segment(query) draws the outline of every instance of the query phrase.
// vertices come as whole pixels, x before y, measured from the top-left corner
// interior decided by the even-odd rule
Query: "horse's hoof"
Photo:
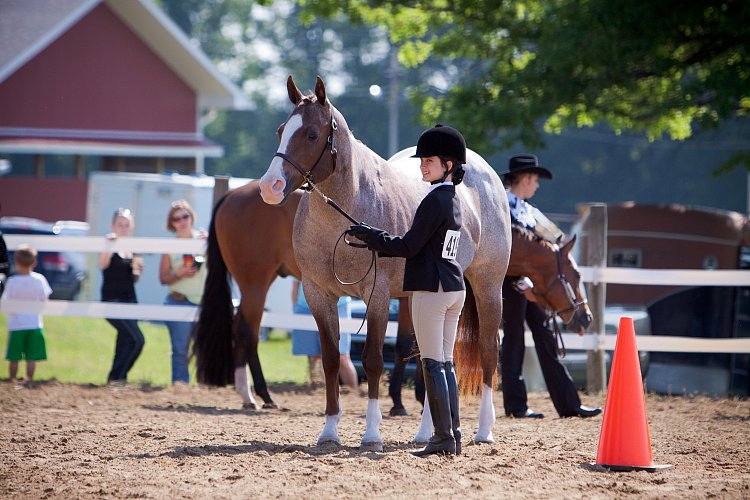
[[[264,403],[262,407],[264,409],[278,409],[278,405],[272,402],[270,403]]]
[[[363,441],[360,446],[360,451],[371,452],[383,452],[383,442],[373,441],[365,442]]]
[[[482,438],[475,436],[472,442],[477,445],[480,444],[493,444],[495,443],[494,439],[491,434],[489,436]]]
[[[317,446],[321,446],[325,445],[330,444],[340,445],[340,440],[338,436],[332,437],[322,437],[322,436],[318,438],[317,442]]]
[[[258,408],[257,404],[255,403],[243,403],[242,405],[242,409],[245,410],[257,410]]]
[[[389,416],[393,417],[398,416],[409,416],[408,411],[407,413],[406,409],[402,406],[399,407],[393,406],[389,412]]]

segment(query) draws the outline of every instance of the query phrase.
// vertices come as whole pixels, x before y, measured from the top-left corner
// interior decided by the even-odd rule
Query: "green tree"
[[[391,45],[383,28],[351,24],[346,17],[339,15],[330,19],[300,18],[298,6],[291,2],[256,2],[249,0],[204,1],[200,0],[161,0],[162,8],[201,48],[217,66],[247,93],[253,104],[252,109],[214,112],[206,118],[205,134],[225,147],[225,157],[206,160],[206,172],[258,178],[265,171],[277,146],[275,131],[291,110],[286,91],[286,76],[291,74],[303,92],[314,85],[316,75],[323,76],[336,105],[344,114],[355,135],[382,156],[388,156],[388,89],[393,75],[390,60]],[[400,118],[398,136],[411,138],[412,143],[423,127],[414,121],[415,108],[406,97],[407,88],[420,80],[418,73],[430,67],[426,66],[406,72],[400,67],[397,99]],[[374,86],[383,92],[372,96],[370,88]]]
[[[650,141],[666,137],[680,141],[699,131],[716,127],[723,121],[750,114],[750,8],[745,0],[710,0],[645,2],[636,0],[398,0],[300,0],[307,14],[328,16],[343,12],[354,20],[386,27],[393,42],[400,46],[400,59],[406,66],[415,66],[435,57],[461,65],[461,71],[446,72],[449,84],[442,94],[427,84],[413,92],[425,123],[439,116],[459,126],[478,150],[493,151],[519,143],[529,147],[541,147],[545,132],[558,133],[564,129],[606,124],[618,134],[627,131],[644,133]],[[750,154],[739,151],[724,166],[742,163],[750,167]]]

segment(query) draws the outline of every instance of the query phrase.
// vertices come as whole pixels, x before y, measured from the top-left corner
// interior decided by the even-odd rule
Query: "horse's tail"
[[[197,379],[199,383],[222,386],[234,383],[234,367],[232,352],[232,326],[234,314],[228,270],[223,259],[216,234],[215,222],[218,211],[226,198],[225,196],[219,200],[213,211],[207,242],[207,256],[206,263],[208,270],[203,293],[198,321],[193,331],[193,354],[196,358]]]
[[[466,296],[463,308],[459,320],[456,345],[454,355],[454,359],[460,391],[464,395],[476,395],[481,393],[483,374],[481,366],[481,352],[479,319],[475,297],[469,281],[465,279],[466,289]]]

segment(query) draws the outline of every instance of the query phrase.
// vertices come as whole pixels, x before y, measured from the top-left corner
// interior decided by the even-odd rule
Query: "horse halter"
[[[312,175],[313,171],[318,165],[327,149],[330,148],[333,165],[335,171],[337,158],[337,150],[335,146],[335,138],[334,133],[338,128],[336,121],[332,114],[330,124],[331,130],[326,143],[316,161],[310,169],[306,171],[297,161],[285,154],[277,151],[274,155],[274,157],[279,157],[291,164],[302,176],[311,187],[314,187]]]
[[[542,298],[544,302],[551,305],[551,303],[547,298],[547,296],[554,286],[559,283],[565,292],[569,302],[569,306],[558,310],[553,309],[547,318],[552,320],[554,334],[559,341],[559,346],[558,351],[561,357],[565,358],[566,352],[561,331],[556,318],[559,315],[569,312],[575,313],[581,307],[589,302],[585,299],[578,301],[572,287],[564,274],[563,269],[562,258],[559,247],[556,243],[554,247],[557,263],[557,274],[555,280],[547,290],[543,292],[537,292],[535,287],[531,289],[535,296]]]

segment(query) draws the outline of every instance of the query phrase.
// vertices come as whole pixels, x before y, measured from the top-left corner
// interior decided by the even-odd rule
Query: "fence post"
[[[221,198],[221,197],[227,193],[229,189],[228,186],[229,176],[219,175],[214,175],[213,200],[213,207]]]
[[[606,204],[597,203],[588,205],[588,212],[583,225],[583,230],[587,236],[586,254],[584,255],[585,265],[600,268],[606,267],[607,261],[607,209]],[[605,390],[607,381],[605,354],[604,348],[587,351],[587,392],[596,393]],[[591,334],[604,335],[605,322],[606,283],[595,281],[589,284],[588,295],[589,305],[593,315],[593,321],[589,329]]]

